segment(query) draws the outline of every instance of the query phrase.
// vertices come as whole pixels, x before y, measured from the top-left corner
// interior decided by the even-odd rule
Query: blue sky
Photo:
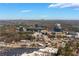
[[[0,19],[63,19],[67,20],[68,19],[72,20],[75,19],[79,19],[79,4],[67,3],[3,3],[1,4],[0,2]]]

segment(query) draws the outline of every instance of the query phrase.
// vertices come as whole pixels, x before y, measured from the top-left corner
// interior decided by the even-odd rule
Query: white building
[[[76,38],[79,38],[79,32],[75,33],[78,34],[74,37]]]

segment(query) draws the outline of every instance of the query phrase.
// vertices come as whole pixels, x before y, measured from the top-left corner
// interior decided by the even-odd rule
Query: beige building
[[[67,35],[63,32],[55,32],[54,36],[57,38],[58,37],[63,38],[61,37],[65,37]]]

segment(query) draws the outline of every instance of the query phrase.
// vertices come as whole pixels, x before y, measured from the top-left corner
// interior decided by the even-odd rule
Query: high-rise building
[[[61,24],[55,24],[54,31],[57,32],[62,32],[62,29]]]

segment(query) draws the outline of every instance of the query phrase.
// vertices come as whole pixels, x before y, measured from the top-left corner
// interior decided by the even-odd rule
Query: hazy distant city
[[[78,56],[79,52],[78,53],[79,49],[79,47],[78,49],[79,45],[79,21],[77,20],[67,20],[69,21],[65,20],[5,20],[7,21],[3,20],[0,20],[0,55],[3,56],[61,56],[59,55],[66,56]]]

